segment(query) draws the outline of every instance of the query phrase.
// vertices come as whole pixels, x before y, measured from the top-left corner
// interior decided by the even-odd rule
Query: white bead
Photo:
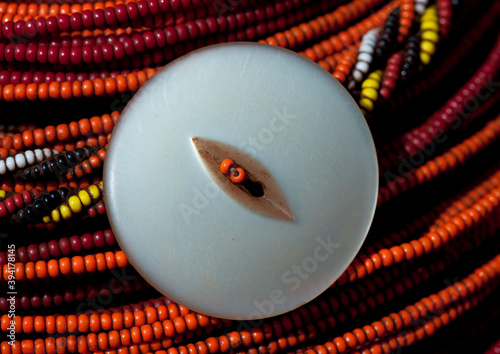
[[[8,157],[6,160],[6,165],[8,170],[10,171],[14,171],[16,168],[16,166],[15,161],[13,157]]]
[[[2,175],[6,173],[7,172],[5,162],[6,161],[2,160],[0,162],[0,174]]]
[[[362,61],[364,62],[371,63],[372,61],[373,56],[371,54],[367,53],[360,53],[358,56],[358,61]]]
[[[43,151],[43,153],[46,159],[50,158],[52,156],[51,151],[50,149],[46,148],[44,148]]]
[[[34,164],[36,160],[35,159],[35,155],[32,150],[29,150],[25,151],[25,156],[28,164],[30,165]]]
[[[356,69],[357,69],[363,73],[366,74],[368,72],[369,68],[369,64],[364,62],[357,62],[356,65]]]
[[[374,52],[374,47],[364,43],[360,45],[359,52],[360,53],[368,53],[370,54]]]
[[[357,70],[353,70],[353,76],[354,80],[357,80],[355,81],[359,82],[361,81],[363,77],[363,73],[361,71]]]
[[[52,155],[55,155],[60,153],[60,151],[54,149],[53,151],[52,149]]]
[[[22,168],[26,167],[26,159],[24,155],[25,154],[20,153],[15,155],[15,161],[18,168]]]
[[[44,160],[43,153],[41,149],[35,149],[34,151],[37,163],[38,162],[40,162]]]
[[[416,3],[415,6],[415,12],[420,15],[422,15],[424,12],[426,8],[426,6],[422,4]]]

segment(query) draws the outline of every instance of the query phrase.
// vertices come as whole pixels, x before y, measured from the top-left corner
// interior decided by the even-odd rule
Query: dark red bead
[[[154,34],[150,31],[146,31],[142,33],[142,37],[143,37],[146,48],[150,49],[154,49],[156,46],[156,42]]]
[[[79,48],[71,48],[70,53],[70,62],[73,64],[80,64],[82,61],[82,50]],[[87,45],[86,48],[86,52],[88,56],[90,53],[89,47]]]
[[[40,63],[47,63],[48,59],[48,50],[47,46],[43,45],[39,45],[38,47],[37,56],[37,61]]]
[[[70,21],[71,29],[74,31],[81,31],[84,27],[83,28],[82,14],[78,12],[74,12],[76,13],[72,13],[70,17]]]
[[[113,48],[110,44],[106,43],[101,46],[102,54],[104,62],[105,61],[112,61],[114,57],[113,54]]]
[[[133,20],[139,18],[140,15],[138,7],[136,3],[134,2],[128,2],[126,6],[127,12],[129,19]]]
[[[21,82],[21,73],[18,71],[12,71],[10,77],[10,83],[14,85],[15,85]]]
[[[60,250],[63,255],[68,255],[71,253],[71,249],[70,244],[68,238],[64,237],[63,237],[59,239],[59,246]]]
[[[70,63],[70,57],[71,53],[70,52],[70,48],[59,48],[59,63],[62,65],[66,65]],[[79,50],[81,50],[78,48],[74,48]]]
[[[5,61],[10,62],[14,62],[15,56],[15,48],[13,44],[10,43],[6,45],[4,51],[4,57]]]
[[[26,247],[22,246],[17,249],[17,262],[21,262],[25,263],[28,262],[28,256],[27,252]]]
[[[116,27],[118,24],[118,20],[117,20],[115,8],[111,7],[106,7],[104,11],[106,22],[107,23],[109,27]]]
[[[81,19],[83,27],[87,29],[92,30],[95,28],[93,16],[93,12],[90,10],[84,10],[81,15]]]
[[[116,17],[119,22],[123,24],[127,24],[129,21],[127,11],[127,7],[123,4],[119,4],[115,6]]]
[[[46,20],[46,24],[47,32],[50,33],[56,33],[58,30],[58,19],[54,16],[49,16]]]
[[[52,257],[56,258],[60,256],[60,248],[58,242],[55,240],[51,240],[46,244],[48,245],[48,249]]]
[[[71,20],[69,15],[67,14],[59,14],[59,18],[58,16],[57,21],[58,27],[60,32],[69,32],[71,29]]]
[[[94,246],[100,248],[104,247],[106,243],[105,241],[105,237],[103,232],[99,231],[100,232],[96,232],[91,236],[93,236]]]
[[[41,242],[38,247],[39,249],[39,254],[41,259],[45,260],[49,260],[50,258],[50,254],[48,246],[46,242]]]
[[[39,35],[43,35],[47,34],[47,29],[46,20],[44,17],[40,17],[36,19],[36,30]]]
[[[81,238],[75,235],[76,236],[71,236],[70,239],[71,248],[73,252],[80,252],[82,249],[82,244],[80,239]]]
[[[155,15],[159,13],[160,12],[160,8],[159,5],[158,0],[148,0],[148,6],[149,12],[153,15]]]
[[[37,245],[31,244],[33,245],[29,245],[27,248],[28,259],[33,262],[37,262],[35,261],[39,260],[39,251]]]
[[[93,53],[93,62],[96,63],[101,63],[103,58],[101,47],[96,45],[92,47]]]
[[[93,18],[95,27],[98,28],[102,29],[106,27],[106,23],[105,14],[104,10],[100,9],[95,9],[93,13]]]

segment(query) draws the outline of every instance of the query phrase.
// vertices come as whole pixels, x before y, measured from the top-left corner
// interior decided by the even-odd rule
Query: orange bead
[[[235,169],[238,173],[239,174],[235,175],[231,173],[230,178],[233,183],[242,183],[244,180],[246,176],[246,174],[244,170],[240,167],[235,168]]]
[[[220,171],[224,174],[228,174],[230,170],[231,167],[234,166],[234,161],[230,159],[224,159],[220,164]]]
[[[59,259],[59,267],[61,274],[66,275],[71,274],[71,262],[70,258],[66,257]]]

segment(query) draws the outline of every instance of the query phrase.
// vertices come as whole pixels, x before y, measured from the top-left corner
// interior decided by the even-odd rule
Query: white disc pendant
[[[325,290],[342,274],[361,247],[372,221],[378,192],[378,171],[375,150],[370,131],[356,103],[338,81],[316,64],[289,50],[256,43],[230,43],[203,48],[172,62],[150,79],[131,100],[120,117],[109,144],[104,169],[105,202],[111,224],[119,244],[137,271],[154,287],[171,299],[197,312],[228,319],[254,319],[274,316],[294,309],[313,299]],[[246,177],[243,183],[232,183],[231,175],[237,175],[234,169],[223,175],[218,166],[227,157],[246,172]]]

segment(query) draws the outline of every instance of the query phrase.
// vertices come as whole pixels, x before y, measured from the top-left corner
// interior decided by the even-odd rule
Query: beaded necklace
[[[76,3],[0,2],[0,95],[3,124],[0,134],[0,217],[9,235],[0,239],[1,289],[15,276],[18,287],[14,303],[16,315],[11,323],[9,296],[0,293],[1,330],[5,336],[14,333],[14,339],[2,338],[1,353],[105,353],[109,354],[238,352],[387,353],[434,338],[441,341],[443,329],[454,323],[470,327],[459,318],[480,310],[481,305],[499,294],[500,258],[497,237],[500,224],[500,197],[498,89],[500,46],[497,32],[500,3],[483,1],[421,0],[330,0],[230,1],[208,0],[119,0]],[[293,50],[319,64],[350,91],[373,129],[377,148],[380,178],[377,217],[372,231],[356,258],[329,290],[313,301],[288,313],[252,324],[215,318],[194,312],[159,295],[131,267],[126,254],[120,250],[107,223],[102,172],[106,148],[121,113],[111,108],[104,111],[97,108],[133,93],[170,61],[203,46],[239,40],[256,41]],[[435,111],[423,115],[394,116],[404,107],[444,83],[453,88],[434,97]],[[32,117],[45,116],[43,100],[56,107],[64,100],[87,107],[88,119],[79,112],[63,111],[50,122]],[[220,170],[237,183],[244,181],[244,171],[229,160]],[[477,344],[477,350],[496,350],[498,342]],[[400,218],[402,204],[412,212]],[[24,106],[20,117],[14,114],[21,101]],[[470,52],[480,52],[481,60],[471,58]],[[471,173],[472,165],[485,173]],[[15,244],[13,253],[5,245]]]

